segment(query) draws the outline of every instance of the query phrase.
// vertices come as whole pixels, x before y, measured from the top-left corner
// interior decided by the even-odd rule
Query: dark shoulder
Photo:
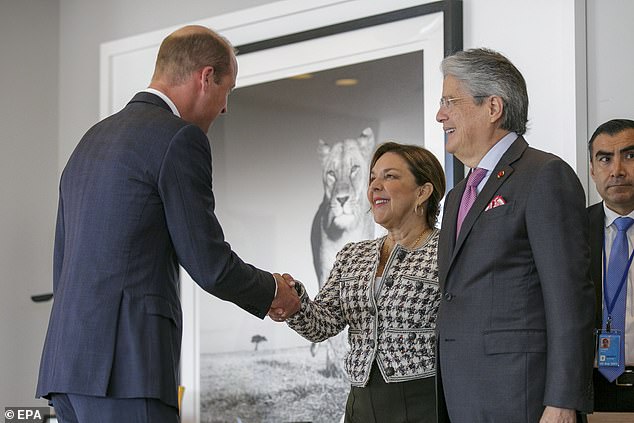
[[[555,154],[551,153],[531,147],[528,147],[524,153],[523,158],[528,161],[534,165],[547,166],[545,165],[570,167],[565,161]]]
[[[597,203],[587,207],[588,216],[592,219],[593,218],[601,219],[604,218],[603,202],[598,202],[600,203]]]
[[[571,183],[576,182],[581,186],[575,171],[568,163],[558,156],[554,154],[530,147],[528,147],[518,162],[516,162],[516,169],[520,169],[528,174],[532,175],[533,182],[549,181],[549,183],[556,181]]]

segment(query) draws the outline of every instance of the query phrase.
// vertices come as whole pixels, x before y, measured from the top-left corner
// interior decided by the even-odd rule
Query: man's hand
[[[295,288],[294,289],[295,283],[293,277],[288,274],[280,275],[278,272],[273,274],[277,284],[277,294],[272,303],[268,314],[271,319],[275,321],[281,322],[292,316],[299,310],[301,305],[299,297]]]
[[[546,406],[539,423],[576,423],[576,414],[575,410],[554,407],[550,406]]]

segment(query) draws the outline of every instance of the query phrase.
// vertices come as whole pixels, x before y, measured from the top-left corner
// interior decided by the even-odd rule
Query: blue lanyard
[[[622,289],[626,282],[630,267],[632,263],[634,256],[634,249],[630,255],[628,262],[623,274],[619,285],[616,291],[614,296],[611,301],[608,298],[606,281],[607,279],[606,251],[605,244],[605,233],[604,231],[602,255],[603,259],[603,295],[604,301],[608,316],[606,326],[606,330],[610,333],[611,325],[611,315],[614,308],[617,300]]]

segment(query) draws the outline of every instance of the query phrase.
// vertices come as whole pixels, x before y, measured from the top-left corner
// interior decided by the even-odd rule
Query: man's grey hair
[[[517,68],[502,54],[486,48],[478,48],[458,52],[445,58],[441,64],[442,77],[451,76],[461,81],[470,95],[474,97],[474,101],[479,105],[483,103],[488,96],[497,96],[501,98],[504,106],[501,125],[502,129],[515,132],[519,135],[525,134],[528,117],[528,98],[525,80]]]

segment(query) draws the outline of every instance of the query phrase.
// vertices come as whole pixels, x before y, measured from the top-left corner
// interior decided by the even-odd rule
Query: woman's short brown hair
[[[432,184],[433,188],[433,192],[427,202],[426,213],[426,217],[428,225],[433,228],[436,224],[440,209],[440,202],[444,195],[446,187],[445,176],[442,166],[436,157],[428,150],[422,147],[415,145],[410,145],[393,142],[386,142],[377,148],[371,160],[370,171],[382,155],[389,152],[397,154],[404,159],[413,175],[418,186],[421,186],[428,182]]]

